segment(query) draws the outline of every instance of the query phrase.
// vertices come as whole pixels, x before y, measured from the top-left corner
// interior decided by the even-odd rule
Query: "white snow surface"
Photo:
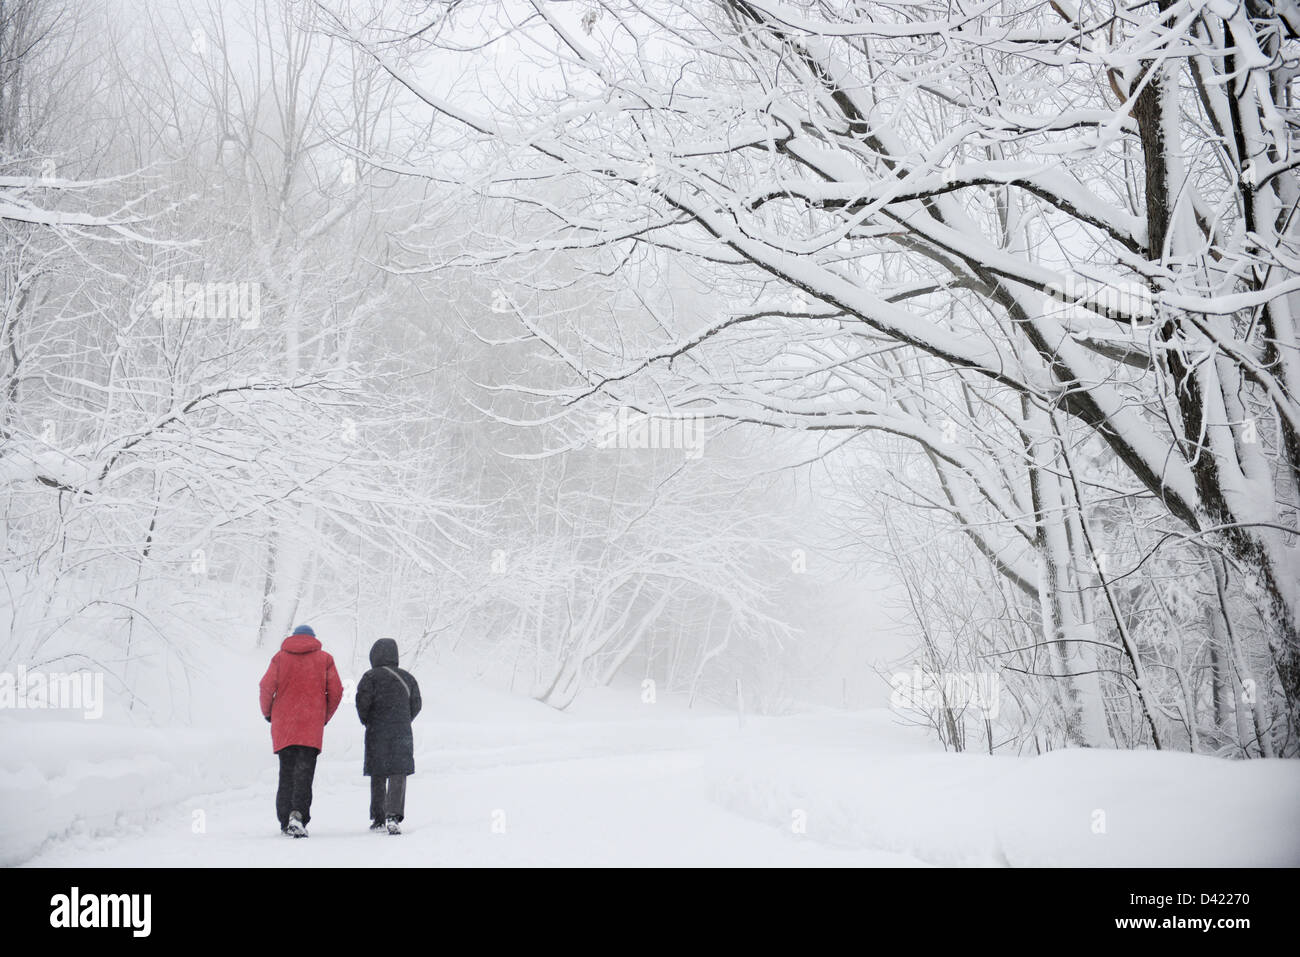
[[[1234,761],[1172,753],[1069,750],[1022,758],[942,752],[926,733],[886,710],[812,711],[780,717],[745,717],[664,697],[645,705],[638,686],[589,692],[567,713],[447,673],[420,673],[426,711],[415,721],[417,773],[409,781],[404,832],[399,838],[368,832],[368,780],[361,775],[362,730],[348,701],[329,725],[318,767],[309,840],[281,837],[274,813],[276,760],[256,704],[255,661],[239,672],[253,684],[197,716],[209,726],[143,729],[113,718],[87,722],[51,712],[0,711],[0,864],[36,866],[927,866],[1300,865],[1300,762]]]

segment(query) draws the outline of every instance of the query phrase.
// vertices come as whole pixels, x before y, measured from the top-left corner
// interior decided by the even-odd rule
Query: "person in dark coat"
[[[422,704],[418,683],[410,673],[398,667],[398,649],[394,639],[383,638],[376,641],[370,650],[369,659],[372,666],[362,677],[357,686],[355,700],[360,721],[365,727],[365,740],[363,774],[371,777],[370,817],[372,830],[386,830],[390,834],[399,834],[404,812],[406,777],[414,772],[412,721],[420,712]]]
[[[323,729],[341,704],[343,689],[333,658],[326,652],[310,626],[300,625],[285,639],[260,682],[260,709],[271,726],[273,750],[280,759],[279,784],[276,797],[276,810],[283,833],[298,837],[307,837],[306,825],[309,821],[315,765],[323,744]]]

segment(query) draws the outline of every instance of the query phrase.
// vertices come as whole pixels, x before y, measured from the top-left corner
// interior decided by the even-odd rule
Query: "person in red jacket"
[[[262,713],[271,726],[273,749],[280,759],[279,784],[276,797],[276,809],[282,833],[306,838],[306,825],[309,821],[315,765],[323,744],[323,730],[341,703],[343,689],[332,655],[325,653],[311,626],[300,625],[285,639],[260,682],[260,704]]]

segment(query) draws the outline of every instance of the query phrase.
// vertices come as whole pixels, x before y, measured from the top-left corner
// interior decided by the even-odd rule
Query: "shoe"
[[[291,812],[289,823],[287,827],[287,833],[296,838],[304,838],[308,836],[301,814],[297,811]]]
[[[385,831],[387,826],[384,820],[376,819],[371,822],[368,830],[375,832]]]
[[[389,835],[400,835],[401,831],[398,819],[391,816],[387,818],[386,824],[386,828]]]

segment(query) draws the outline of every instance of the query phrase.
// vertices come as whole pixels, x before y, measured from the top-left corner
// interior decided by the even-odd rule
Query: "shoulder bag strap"
[[[411,694],[410,689],[405,680],[398,672],[389,666],[383,666],[386,671],[390,672],[393,676],[397,678],[406,692],[409,698]]]

